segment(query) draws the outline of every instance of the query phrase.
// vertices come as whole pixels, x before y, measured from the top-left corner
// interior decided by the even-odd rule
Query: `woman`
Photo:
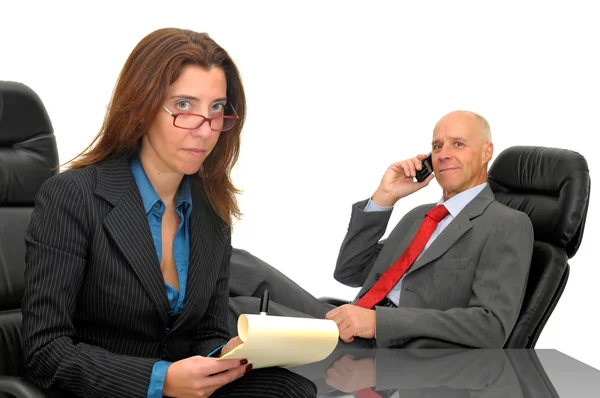
[[[23,302],[24,355],[29,379],[56,396],[73,395],[91,397],[184,397],[264,395],[268,385],[269,396],[303,397],[317,395],[313,383],[291,372],[279,368],[252,370],[246,360],[216,360],[241,342],[238,337],[231,339],[227,328],[229,260],[231,255],[230,230],[233,218],[240,216],[229,172],[237,160],[245,111],[245,95],[237,68],[225,50],[205,34],[179,29],[162,29],[149,34],[136,46],[121,71],[103,126],[90,147],[71,162],[69,170],[47,180],[39,192],[26,239],[26,290]]]

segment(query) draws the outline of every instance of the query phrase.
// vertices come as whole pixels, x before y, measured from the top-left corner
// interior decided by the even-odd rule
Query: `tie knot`
[[[448,215],[449,213],[447,209],[444,205],[441,204],[436,206],[427,213],[426,215],[433,219],[436,223],[438,223]]]

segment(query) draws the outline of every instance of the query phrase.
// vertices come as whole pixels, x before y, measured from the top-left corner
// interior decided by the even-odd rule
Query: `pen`
[[[265,289],[262,294],[260,304],[260,315],[266,315],[268,310],[269,300],[269,295],[270,295],[269,291]]]

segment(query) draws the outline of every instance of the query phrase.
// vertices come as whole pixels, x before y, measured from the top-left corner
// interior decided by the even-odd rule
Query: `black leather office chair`
[[[534,228],[535,239],[533,257],[524,302],[516,324],[505,345],[506,348],[533,348],[561,296],[567,282],[570,268],[568,262],[576,253],[582,240],[590,197],[591,184],[587,162],[583,156],[570,150],[544,147],[518,146],[506,149],[498,156],[490,168],[488,180],[497,200],[508,206],[524,212],[530,217]]]
[[[25,85],[13,82],[0,81],[0,396],[31,397],[40,397],[44,396],[35,386],[22,378],[23,374],[21,343],[21,300],[24,289],[24,271],[25,249],[24,234],[30,220],[36,194],[42,183],[50,176],[58,172],[58,152],[51,122],[42,102],[36,93]]]
[[[565,287],[569,273],[568,260],[574,256],[582,240],[590,197],[590,178],[587,162],[583,156],[571,150],[536,146],[515,146],[507,149],[499,154],[489,169],[488,181],[498,201],[512,208],[525,212],[530,218],[533,224],[535,237],[533,257],[524,300],[517,322],[504,347],[505,348],[534,348],[542,330],[559,300]],[[447,347],[445,343],[427,339],[417,339],[410,342],[410,348],[425,348],[429,346],[439,348]],[[322,296],[321,300],[338,306],[348,302],[335,298]]]

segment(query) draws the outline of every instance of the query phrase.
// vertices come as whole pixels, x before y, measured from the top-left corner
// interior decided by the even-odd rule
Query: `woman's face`
[[[226,97],[226,78],[222,69],[214,67],[208,70],[198,66],[192,65],[184,67],[178,79],[169,88],[165,99],[162,104],[167,110],[161,108],[152,122],[147,134],[143,137],[140,156],[144,159],[150,161],[159,173],[194,174],[199,170],[203,162],[214,148],[220,136],[220,132],[211,130],[209,123],[205,121],[200,127],[191,130],[178,127],[173,124],[174,118],[169,112],[173,114],[182,113],[190,113],[203,115],[207,117],[220,116],[225,115]],[[179,116],[175,122],[179,125],[187,125],[184,116]]]

